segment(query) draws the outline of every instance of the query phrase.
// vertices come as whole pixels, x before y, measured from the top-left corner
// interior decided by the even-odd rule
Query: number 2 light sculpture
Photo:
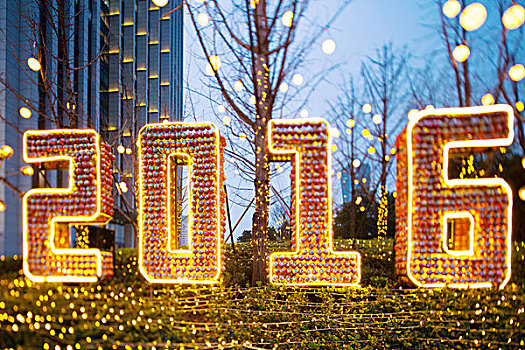
[[[418,287],[439,287],[446,286],[460,288],[489,287],[495,285],[503,288],[510,280],[511,266],[512,193],[510,186],[502,178],[470,178],[464,179],[450,178],[449,168],[450,158],[484,150],[488,147],[509,146],[513,141],[514,134],[513,127],[514,117],[512,107],[504,105],[479,107],[424,110],[411,119],[406,129],[398,138],[396,212],[397,216],[396,251],[396,269],[398,274],[405,277]],[[450,238],[461,241],[449,247]]]
[[[111,219],[113,207],[111,170],[112,171],[110,147],[101,142],[97,133],[93,130],[67,130],[33,131],[24,132],[24,160],[29,163],[43,163],[54,162],[60,166],[67,163],[69,171],[69,188],[41,188],[28,191],[23,199],[23,271],[30,280],[37,282],[95,282],[98,278],[113,275],[113,258],[111,253],[93,249],[70,248],[70,224],[88,224],[103,225]]]
[[[268,127],[268,144],[271,157],[275,161],[291,161],[293,166],[292,175],[292,210],[294,218],[290,221],[294,237],[292,246],[293,252],[277,252],[270,255],[270,282],[276,284],[305,285],[358,285],[360,281],[360,254],[356,252],[333,252],[331,168],[332,164],[330,125],[327,121],[320,119],[271,120]]]
[[[187,283],[208,284],[217,282],[223,267],[223,259],[222,255],[225,225],[225,212],[223,186],[224,176],[223,169],[222,140],[218,129],[213,123],[168,123],[146,125],[140,130],[139,149],[140,201],[139,222],[139,269],[147,281],[154,283]],[[189,249],[181,249],[176,240],[180,230],[175,222],[177,220],[175,199],[177,188],[176,182],[177,172],[177,164],[187,164],[189,171],[189,228],[188,233]]]

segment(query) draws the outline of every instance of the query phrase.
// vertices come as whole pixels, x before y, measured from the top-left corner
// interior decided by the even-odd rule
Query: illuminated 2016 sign
[[[496,178],[472,179],[449,179],[450,154],[457,156],[483,148],[509,145],[513,138],[513,113],[509,106],[486,107],[424,111],[410,121],[406,131],[398,138],[398,146],[396,262],[397,272],[419,287],[477,287],[504,286],[510,278],[510,241],[512,194],[507,182]],[[223,268],[224,211],[222,142],[218,129],[211,123],[169,123],[148,125],[141,129],[139,144],[140,204],[139,221],[140,226],[139,267],[145,278],[151,283],[216,283]],[[68,281],[91,282],[104,275],[112,275],[110,254],[94,249],[69,249],[69,223],[103,224],[110,219],[112,204],[109,152],[93,130],[27,131],[24,136],[24,155],[27,162],[69,162],[70,184],[68,189],[32,189],[24,198],[24,272],[33,281]],[[270,282],[277,284],[308,285],[358,285],[360,278],[360,255],[355,252],[334,252],[332,244],[331,161],[330,125],[323,119],[270,120],[267,139],[270,157],[277,161],[292,161],[293,252],[277,252],[270,256]],[[185,249],[178,244],[180,228],[176,178],[180,177],[181,165],[189,168],[189,247]]]
[[[98,134],[93,130],[55,130],[51,131],[29,131],[24,134],[24,160],[29,163],[59,162],[59,167],[64,163],[68,164],[69,172],[69,188],[49,188],[33,189],[27,192],[23,199],[23,270],[28,278],[36,282],[94,282],[100,277],[113,275],[113,254],[95,249],[70,248],[70,224],[106,224],[111,218],[113,207],[111,175],[112,166],[109,147],[101,143]]]
[[[360,280],[360,254],[355,252],[334,252],[332,241],[332,219],[331,176],[332,162],[330,126],[328,122],[322,119],[299,120],[272,120],[269,124],[267,141],[268,140],[271,158],[278,161],[291,160],[293,165],[292,176],[292,210],[294,217],[291,222],[291,227],[295,237],[292,248],[294,252],[278,252],[270,255],[270,282],[277,284],[310,285],[357,285]]]
[[[142,274],[149,282],[170,283],[215,283],[219,278],[223,264],[222,252],[225,223],[223,185],[223,161],[220,132],[213,123],[168,123],[164,124],[145,125],[140,132],[139,148],[140,204],[139,222],[140,226],[139,267]],[[178,165],[188,165],[189,181],[189,210],[188,249],[179,249],[177,240],[180,229],[176,223],[176,208],[177,184],[175,180],[180,172]]]
[[[510,186],[501,178],[449,179],[449,165],[451,156],[460,157],[471,152],[479,152],[488,147],[509,146],[513,141],[513,110],[508,106],[501,106],[457,108],[423,111],[413,118],[398,140],[398,162],[396,211],[398,223],[396,238],[396,267],[399,274],[407,277],[414,284],[421,287],[489,287],[493,285],[505,286],[510,279],[511,265],[512,194]]]

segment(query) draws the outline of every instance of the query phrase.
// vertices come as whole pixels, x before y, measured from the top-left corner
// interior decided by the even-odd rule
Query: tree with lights
[[[240,147],[238,151],[227,151],[228,155],[248,170],[243,174],[253,181],[255,193],[255,211],[252,221],[253,269],[252,283],[266,283],[266,270],[268,215],[270,192],[270,170],[266,144],[267,125],[270,120],[278,115],[297,93],[289,90],[287,79],[299,68],[303,65],[312,45],[336,17],[331,18],[324,26],[314,27],[313,34],[311,24],[301,24],[310,1],[286,0],[271,2],[260,0],[223,2],[211,0],[197,4],[186,2],[190,20],[207,63],[206,74],[212,76],[213,88],[225,101],[228,106],[229,116],[225,116],[224,123],[230,125],[231,121],[230,116],[239,124],[232,126],[232,134],[238,137],[233,147]],[[303,76],[297,72],[292,78],[292,83],[298,86],[303,84]],[[333,52],[334,42],[330,40],[322,49],[326,52]],[[305,29],[304,34],[312,35],[304,41],[303,33],[299,35],[298,28]],[[243,154],[254,153],[254,161],[249,161]],[[245,147],[240,141],[250,141]],[[343,7],[349,2],[343,1],[341,6]]]

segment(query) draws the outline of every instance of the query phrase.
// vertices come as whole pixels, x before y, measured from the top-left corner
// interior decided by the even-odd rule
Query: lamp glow
[[[304,80],[303,76],[301,74],[297,73],[298,74],[294,74],[292,80],[293,83],[298,86],[302,85]]]
[[[461,9],[461,4],[456,0],[449,0],[444,3],[444,4],[442,8],[444,14],[449,18],[454,18],[460,13]]]
[[[382,120],[382,116],[378,114],[375,114],[372,118],[373,123],[377,125],[381,124]]]
[[[371,104],[367,104],[369,103],[362,105],[362,110],[363,112],[369,114],[367,113],[371,113],[372,109],[372,108]]]
[[[20,169],[21,174],[27,176],[32,176],[34,173],[34,169],[30,166],[29,166],[25,165],[27,166],[22,166]]]
[[[480,28],[485,22],[487,18],[487,10],[482,4],[478,3],[474,3],[467,6],[463,11],[460,16],[460,24],[465,30],[470,31],[474,31]]]
[[[39,61],[36,58],[32,57],[27,60],[27,63],[30,69],[34,71],[38,71],[41,70],[41,65]]]
[[[9,159],[13,154],[13,150],[9,145],[5,145],[0,148],[0,158],[7,159]]]
[[[119,145],[117,148],[117,152],[121,154],[123,154],[125,151],[125,147],[123,145]]]
[[[488,93],[489,94],[485,94],[481,99],[482,104],[486,106],[487,105],[493,105],[495,102],[495,100],[492,94]]]
[[[352,163],[352,164],[354,168],[358,168],[361,164],[361,161],[358,159],[354,159]]]
[[[512,30],[517,29],[522,26],[525,21],[525,10],[521,5],[516,4],[508,8],[504,13],[502,17],[502,22],[507,29]]]
[[[453,56],[455,60],[461,63],[464,62],[469,58],[470,54],[470,49],[465,45],[458,45],[453,51]]]
[[[21,117],[25,119],[29,119],[32,115],[32,114],[31,110],[26,107],[21,107],[19,111]]]
[[[322,43],[322,50],[325,54],[329,55],[334,53],[336,48],[335,42],[329,38]]]
[[[287,27],[291,27],[293,23],[293,19],[294,15],[292,11],[287,11],[283,14],[282,19],[282,21],[283,25]]]
[[[509,76],[513,81],[518,82],[524,79],[525,77],[525,67],[521,64],[516,64],[509,69]]]

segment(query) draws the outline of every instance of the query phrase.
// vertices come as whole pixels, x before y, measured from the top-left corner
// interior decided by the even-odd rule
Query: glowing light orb
[[[308,110],[304,109],[300,111],[300,116],[303,118],[307,118],[309,114]]]
[[[373,123],[377,125],[381,124],[382,120],[382,116],[378,114],[375,114],[372,118]]]
[[[371,113],[372,109],[372,108],[371,104],[367,104],[369,103],[362,105],[362,110],[363,112],[369,114],[367,113]]]
[[[325,54],[329,55],[334,53],[336,48],[336,45],[334,41],[330,39],[326,39],[322,44],[322,50]]]
[[[163,7],[166,6],[169,0],[152,0],[155,5],[159,7]]]
[[[523,80],[525,77],[525,67],[521,64],[516,64],[509,69],[509,76],[513,81],[517,82]]]
[[[209,17],[208,14],[204,13],[200,13],[197,17],[197,23],[198,21],[199,25],[204,26],[208,25],[209,21]]]
[[[31,110],[26,107],[21,107],[19,111],[20,116],[25,119],[29,119],[32,115],[32,114]]]
[[[282,93],[286,93],[288,91],[289,87],[287,83],[283,82],[280,86],[279,89]]]
[[[293,21],[294,13],[291,11],[287,11],[283,14],[282,18],[282,21],[283,25],[287,27],[291,27],[293,23]]]
[[[482,4],[478,3],[473,3],[464,8],[460,16],[460,24],[465,30],[470,31],[474,31],[480,28],[485,22],[487,18],[487,10]]]
[[[502,17],[502,22],[507,29],[512,30],[517,29],[522,26],[525,21],[525,9],[521,6],[516,4],[508,8],[504,13]]]
[[[221,104],[217,106],[217,109],[219,113],[224,113],[226,110],[225,106]]]
[[[34,71],[38,71],[41,70],[41,65],[39,61],[36,58],[32,57],[27,60],[27,63],[30,69]]]
[[[0,212],[1,212],[5,211],[6,207],[6,205],[1,199],[0,202]]]
[[[370,155],[371,155],[375,154],[376,150],[373,146],[370,146],[367,151]]]
[[[354,168],[358,168],[361,164],[361,161],[358,159],[354,159],[352,163],[352,164]]]
[[[223,120],[222,121],[224,125],[229,126],[231,122],[231,120],[229,116],[224,116]]]
[[[237,91],[242,91],[244,88],[244,86],[241,80],[239,80],[234,83],[234,90]]]
[[[515,104],[517,111],[521,112],[525,110],[524,109],[525,107],[523,102],[521,101],[517,101]]]
[[[293,83],[298,86],[302,85],[304,80],[303,76],[300,74],[298,73],[293,75],[292,80]]]
[[[464,62],[469,58],[470,54],[470,49],[465,45],[458,45],[453,51],[453,56],[455,60],[461,63]]]
[[[125,151],[125,147],[123,145],[119,145],[117,148],[117,152],[121,154],[123,154]]]
[[[30,166],[29,166],[25,165],[27,166],[22,166],[20,169],[21,174],[27,176],[32,176],[34,173],[34,169]]]
[[[489,94],[485,94],[481,99],[482,104],[485,105],[493,105],[495,102],[495,100],[492,94],[488,93]]]
[[[346,123],[346,124],[349,128],[353,128],[355,125],[355,121],[353,119],[349,119]]]
[[[0,158],[9,159],[13,154],[13,150],[9,145],[5,145],[0,148]]]
[[[444,3],[444,4],[442,8],[443,13],[449,18],[454,18],[460,13],[461,9],[461,4],[456,0],[449,0]]]

